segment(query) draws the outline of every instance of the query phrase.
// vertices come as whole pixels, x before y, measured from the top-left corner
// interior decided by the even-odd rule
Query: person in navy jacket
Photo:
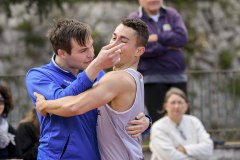
[[[139,10],[134,12],[130,13],[128,17],[133,18],[137,17],[143,20],[148,26],[149,32],[150,34],[148,42],[145,53],[141,56],[138,68],[138,71],[142,73],[144,77],[145,89],[145,103],[152,121],[154,122],[164,115],[162,109],[163,101],[165,94],[171,87],[176,87],[182,90],[186,93],[187,91],[187,77],[185,73],[185,62],[183,52],[183,47],[187,44],[188,38],[187,30],[180,14],[173,8],[164,6],[163,4],[163,0],[139,0],[140,5]]]

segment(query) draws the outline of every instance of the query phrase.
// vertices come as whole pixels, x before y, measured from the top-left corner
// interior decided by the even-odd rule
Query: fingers
[[[137,134],[132,134],[131,137],[136,138],[142,135],[139,133]]]
[[[40,100],[45,100],[45,97],[42,95],[36,92],[34,92],[34,96],[35,96],[37,101]]]
[[[138,120],[146,116],[145,115],[142,111],[141,113],[140,113],[136,116],[136,120],[137,118]]]
[[[34,96],[36,97],[36,108],[38,111],[42,116],[46,116],[47,113],[45,112],[43,106],[42,108],[42,104],[43,100],[45,100],[44,96],[36,92],[34,92]]]
[[[148,119],[144,116],[146,115],[142,112],[138,114],[135,118],[135,120],[129,121],[128,124],[131,125],[138,125],[145,124],[145,121]]]
[[[120,62],[121,59],[120,58],[121,49],[119,49],[112,54],[113,58],[113,63],[114,65],[119,62]]]
[[[36,92],[34,92],[34,96],[37,97],[39,94]]]
[[[129,121],[128,124],[131,125],[137,125],[142,124],[142,121],[138,120],[131,120],[133,121]]]
[[[112,42],[114,43],[111,43],[103,47],[102,49],[108,51],[110,53],[119,53],[117,54],[121,53],[121,52],[120,48],[124,46],[126,44],[124,43],[117,44],[116,42]]]
[[[126,43],[121,43],[114,46],[113,44],[113,47],[108,49],[109,52],[121,53],[121,49],[125,44]]]
[[[128,123],[132,123],[132,125],[127,127],[126,128],[127,133],[133,137],[135,138],[139,136],[140,136],[144,129],[143,130],[143,126],[138,120],[134,120]]]
[[[107,45],[102,48],[108,50],[110,49],[114,47],[114,46],[118,46],[119,44],[118,43],[120,42],[116,41],[113,41],[111,42]],[[124,43],[119,43],[122,44],[126,44]]]
[[[128,134],[135,138],[139,136],[148,128],[149,124],[149,119],[145,117],[145,114],[143,113],[139,113],[135,118],[135,120],[129,121],[128,124],[129,125],[131,126],[126,127],[126,130]]]
[[[136,138],[141,135],[142,131],[140,126],[130,126],[126,128],[127,133],[130,135],[132,136],[130,137]]]
[[[115,42],[112,43],[102,48],[95,60],[92,62],[97,65],[97,67],[101,69],[105,69],[109,68],[113,66],[120,61],[120,57],[122,50],[121,52],[121,47],[125,46],[124,45],[124,43],[118,44]]]

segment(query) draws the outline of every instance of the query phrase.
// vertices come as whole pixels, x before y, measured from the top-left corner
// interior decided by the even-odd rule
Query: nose
[[[88,50],[87,55],[88,58],[93,58],[94,56],[94,48],[92,46],[92,48]]]
[[[114,46],[115,46],[121,43],[122,42],[118,39],[114,40],[111,40],[110,43],[111,44]]]
[[[176,109],[180,108],[181,104],[177,102],[177,103],[174,104],[174,108],[176,108]]]

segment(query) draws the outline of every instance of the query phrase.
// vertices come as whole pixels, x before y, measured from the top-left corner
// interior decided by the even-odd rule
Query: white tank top
[[[141,138],[133,138],[127,133],[125,129],[128,125],[127,123],[131,120],[134,120],[137,115],[141,112],[144,112],[144,85],[142,75],[135,70],[130,68],[123,70],[125,71],[134,77],[137,86],[135,100],[132,106],[126,111],[122,112],[118,112],[112,109],[109,105],[105,105],[99,108],[98,124],[97,129],[98,143],[101,156],[101,160],[139,160],[143,159],[143,156],[141,144]]]

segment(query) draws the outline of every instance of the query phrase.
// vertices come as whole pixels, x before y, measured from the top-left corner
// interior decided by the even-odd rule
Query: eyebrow
[[[124,36],[120,36],[120,40],[121,39],[131,40],[129,38]],[[112,34],[115,36],[117,36],[117,34],[115,33]]]
[[[93,45],[93,41],[92,40],[91,46],[87,47],[89,46],[80,46],[82,47],[78,50],[81,52],[89,48]]]

